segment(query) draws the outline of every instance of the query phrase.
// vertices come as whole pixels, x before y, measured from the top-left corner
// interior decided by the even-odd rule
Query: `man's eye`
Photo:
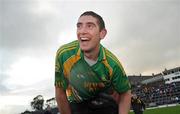
[[[87,25],[87,27],[92,29],[93,27],[93,25]]]
[[[80,27],[81,29],[81,25],[77,25],[78,30]]]

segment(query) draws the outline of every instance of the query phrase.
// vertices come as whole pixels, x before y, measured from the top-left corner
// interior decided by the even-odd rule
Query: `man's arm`
[[[58,107],[60,114],[71,114],[71,111],[69,103],[67,99],[66,93],[63,89],[59,87],[55,87],[55,91],[56,99],[58,106]]]
[[[119,106],[119,114],[128,114],[130,109],[131,99],[131,92],[129,89],[128,91],[124,93],[120,93],[119,96],[119,104],[118,102]]]

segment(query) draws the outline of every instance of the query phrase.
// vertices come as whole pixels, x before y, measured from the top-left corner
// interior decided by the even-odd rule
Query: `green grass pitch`
[[[143,114],[180,114],[180,105],[176,106],[168,107],[158,108],[145,110]],[[134,112],[130,112],[129,114],[134,114]]]

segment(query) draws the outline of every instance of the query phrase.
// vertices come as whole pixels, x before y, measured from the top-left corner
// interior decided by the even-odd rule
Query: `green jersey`
[[[100,92],[104,92],[110,90],[108,89],[112,88],[119,93],[128,91],[130,89],[130,85],[127,77],[122,66],[116,57],[109,51],[101,45],[100,46],[100,50],[97,62],[93,65],[91,66],[85,61],[83,52],[81,50],[79,46],[79,42],[77,40],[70,43],[66,44],[59,48],[59,50],[57,51],[55,67],[55,86],[57,86],[62,88],[67,91],[66,92],[67,97],[70,102],[81,102],[90,98],[93,97]]]

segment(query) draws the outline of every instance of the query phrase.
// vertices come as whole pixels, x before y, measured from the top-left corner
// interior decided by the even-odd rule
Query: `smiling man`
[[[128,114],[130,106],[131,94],[130,89],[130,85],[128,79],[122,66],[118,59],[108,50],[100,44],[100,41],[105,38],[107,31],[105,27],[105,24],[101,16],[91,11],[87,11],[82,14],[79,18],[77,24],[77,36],[78,40],[71,42],[60,47],[57,53],[56,58],[55,81],[55,86],[56,98],[59,110],[61,114],[122,114]]]

